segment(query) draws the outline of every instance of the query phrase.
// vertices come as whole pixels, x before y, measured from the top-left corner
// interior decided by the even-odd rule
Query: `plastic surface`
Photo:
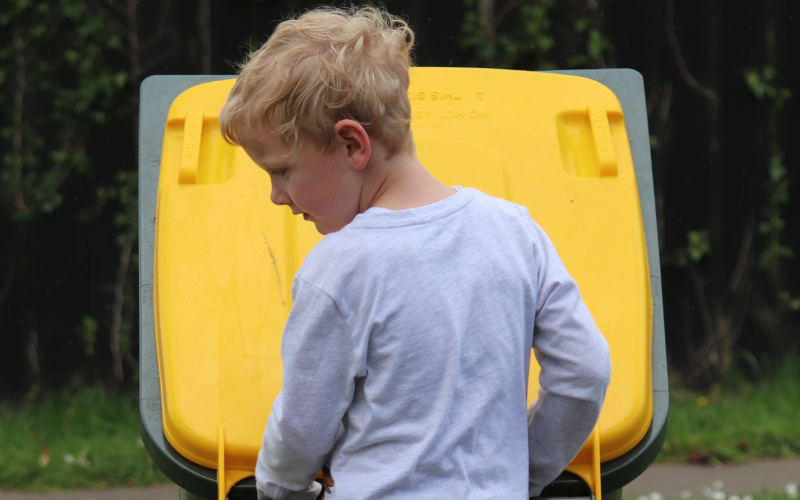
[[[472,186],[525,205],[553,239],[611,347],[614,374],[599,428],[600,460],[610,460],[632,448],[648,430],[653,407],[650,356],[652,301],[637,187],[620,104],[608,88],[586,79],[548,74],[487,70],[415,68],[410,93],[414,115],[413,127],[421,161],[445,183]],[[216,469],[222,444],[227,469],[244,472],[252,471],[271,400],[280,388],[279,335],[288,310],[291,277],[307,251],[318,239],[312,225],[292,217],[286,208],[269,204],[269,177],[252,165],[242,151],[222,142],[215,119],[233,81],[224,81],[193,88],[174,101],[167,122],[160,174],[155,285],[156,324],[164,431],[170,443],[183,455],[200,464]],[[530,394],[536,395],[536,370],[532,370]],[[588,446],[578,461],[588,462],[593,454]]]

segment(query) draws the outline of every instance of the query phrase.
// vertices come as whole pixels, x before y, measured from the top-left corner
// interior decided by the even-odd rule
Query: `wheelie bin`
[[[183,498],[256,498],[253,472],[264,426],[281,384],[280,336],[291,305],[291,280],[306,254],[320,239],[313,226],[292,215],[288,208],[269,203],[270,180],[240,149],[224,142],[219,131],[218,114],[234,81],[231,76],[155,76],[144,81],[141,90],[139,171],[140,223],[140,407],[142,440],[158,467],[180,487]],[[643,81],[637,72],[625,69],[542,72],[455,68],[413,68],[411,78],[412,127],[420,160],[438,178],[449,185],[472,187],[526,206],[553,241],[611,348],[613,375],[598,426],[570,468],[543,491],[542,497],[621,497],[622,487],[643,472],[654,460],[663,443],[667,426],[668,394],[654,197]],[[538,366],[532,361],[528,402],[538,390]]]

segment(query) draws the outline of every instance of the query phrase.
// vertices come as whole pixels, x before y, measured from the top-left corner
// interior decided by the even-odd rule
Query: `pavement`
[[[648,495],[650,500],[669,499],[680,499],[688,490],[695,499],[702,499],[709,495],[720,499],[719,495],[713,495],[713,491],[723,491],[727,496],[760,493],[763,489],[771,492],[784,491],[788,483],[800,484],[800,459],[785,459],[783,460],[768,460],[740,465],[710,466],[658,464],[652,466],[623,490],[626,498]],[[178,488],[173,486],[145,488],[124,488],[94,491],[76,491],[41,494],[27,493],[0,493],[0,500],[178,500]]]
[[[800,484],[800,458],[792,459],[767,460],[738,465],[711,466],[689,465],[655,464],[623,489],[624,497],[630,497],[658,493],[665,499],[680,499],[682,492],[690,492],[695,499],[705,498],[708,492],[705,488],[724,492],[727,496],[752,494],[766,490],[770,492],[784,491],[788,483]],[[659,495],[653,495],[650,500],[657,500]]]

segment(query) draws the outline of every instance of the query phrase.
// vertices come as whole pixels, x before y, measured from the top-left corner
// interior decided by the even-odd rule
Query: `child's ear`
[[[347,161],[351,168],[358,170],[363,170],[369,162],[372,152],[370,137],[362,125],[354,120],[344,119],[336,123],[334,130],[336,135],[337,147],[345,156]]]

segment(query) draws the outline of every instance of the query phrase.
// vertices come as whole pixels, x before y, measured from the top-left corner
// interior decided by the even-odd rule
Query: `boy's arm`
[[[582,299],[577,285],[568,273],[550,240],[541,228],[534,223],[536,241],[534,252],[537,265],[538,296],[533,345],[534,353],[541,368],[539,380],[540,386],[539,399],[528,409],[530,473],[529,496],[538,496],[544,487],[557,477],[575,457],[591,433],[597,421],[610,379],[611,366],[608,346]]]
[[[283,365],[283,388],[275,401],[265,431],[256,469],[257,486],[262,496],[278,500],[295,497],[296,493],[318,487],[312,481],[324,464],[333,447],[341,420],[353,397],[355,378],[358,372],[349,329],[335,302],[327,293],[298,278],[294,282],[293,293],[294,305],[285,326],[281,350]]]

